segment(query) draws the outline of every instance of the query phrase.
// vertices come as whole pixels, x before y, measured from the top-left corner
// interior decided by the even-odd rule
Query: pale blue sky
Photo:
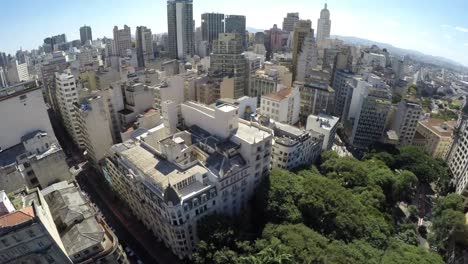
[[[328,0],[332,23],[332,34],[360,37],[388,43],[403,48],[415,49],[425,53],[447,57],[468,65],[468,2],[464,0],[394,0],[390,1],[368,0]],[[20,48],[27,49],[35,48],[40,45],[45,37],[56,34],[66,33],[68,40],[79,39],[79,26],[86,24],[92,26],[94,38],[105,36],[111,37],[113,26],[127,24],[132,28],[132,35],[136,26],[143,25],[150,27],[154,33],[167,32],[166,11],[166,0],[80,0],[74,1],[40,0],[0,0],[0,50],[12,53]],[[228,14],[239,14],[247,16],[247,26],[262,29],[269,28],[275,23],[281,26],[282,20],[287,12],[299,12],[301,18],[312,20],[314,29],[324,1],[310,0],[237,0],[233,1],[217,0],[194,0],[194,17],[198,27],[200,23],[200,14],[206,12],[218,12]]]

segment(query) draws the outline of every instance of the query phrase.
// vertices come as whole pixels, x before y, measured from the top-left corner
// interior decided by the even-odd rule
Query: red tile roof
[[[33,207],[27,207],[22,209],[0,217],[0,227],[9,227],[21,224],[31,220],[36,216]]]

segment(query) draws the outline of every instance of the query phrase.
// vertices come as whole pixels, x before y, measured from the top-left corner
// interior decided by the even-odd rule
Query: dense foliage
[[[409,216],[402,212],[398,206],[400,202],[409,202],[414,198],[418,184],[422,182],[438,182],[441,174],[448,174],[444,165],[421,154],[418,149],[404,148],[394,154],[374,153],[366,156],[362,161],[349,157],[340,158],[333,152],[327,152],[322,155],[319,166],[295,172],[280,170],[273,170],[270,177],[264,181],[257,191],[252,203],[253,210],[245,213],[253,224],[237,223],[223,215],[211,215],[199,222],[198,229],[201,241],[194,256],[195,263],[443,263],[441,256],[419,246],[418,234],[414,222],[417,218],[417,210],[413,207],[409,206]],[[434,213],[439,219],[435,220],[436,240],[447,235],[447,231],[460,228],[460,216],[457,212],[456,220],[445,222],[453,211],[459,212],[459,203],[448,196],[447,200],[440,200]]]

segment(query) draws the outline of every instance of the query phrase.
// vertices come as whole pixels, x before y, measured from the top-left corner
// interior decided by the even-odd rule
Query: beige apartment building
[[[430,118],[430,119],[419,121],[413,141],[413,145],[417,146],[421,148],[428,154],[435,158],[446,159],[449,151],[451,147],[453,141],[452,136],[454,128],[456,121],[447,121],[447,122],[443,120]]]

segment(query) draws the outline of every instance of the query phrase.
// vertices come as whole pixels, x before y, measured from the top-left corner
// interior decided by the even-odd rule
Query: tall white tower
[[[325,4],[324,9],[321,10],[320,17],[318,20],[317,27],[317,44],[321,47],[323,48],[327,46],[327,41],[330,37],[331,27],[330,13],[328,9],[327,8],[327,4]]]

